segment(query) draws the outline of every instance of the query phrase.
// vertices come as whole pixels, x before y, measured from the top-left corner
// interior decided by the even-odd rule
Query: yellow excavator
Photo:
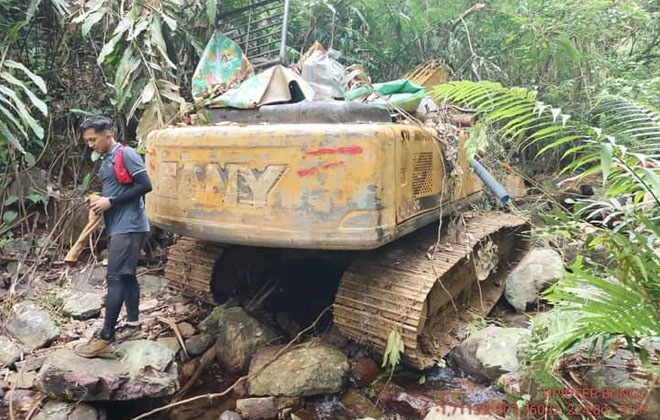
[[[272,257],[295,265],[306,257],[341,255],[346,263],[341,268],[341,278],[332,306],[334,324],[346,335],[383,352],[392,331],[399,332],[404,345],[403,360],[419,370],[433,365],[457,344],[460,331],[477,316],[486,316],[502,294],[504,274],[525,246],[526,221],[510,214],[498,212],[466,213],[466,208],[480,199],[483,184],[467,164],[463,150],[468,133],[463,129],[441,132],[415,124],[394,123],[388,110],[358,102],[324,101],[269,105],[253,110],[210,109],[207,114],[215,123],[203,126],[173,127],[151,132],[147,142],[146,165],[155,188],[146,198],[147,214],[154,225],[182,236],[169,252],[166,274],[171,284],[208,302],[224,300],[239,283],[264,273],[253,268]],[[452,163],[447,154],[449,147],[458,148],[458,160]],[[319,281],[313,270],[308,282]],[[438,222],[454,215],[452,223]]]

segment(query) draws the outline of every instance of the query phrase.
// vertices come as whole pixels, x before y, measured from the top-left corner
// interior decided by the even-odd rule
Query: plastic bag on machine
[[[326,51],[321,49],[313,52],[302,64],[302,78],[311,86],[314,91],[314,100],[331,100],[335,98],[343,98],[344,92],[342,81],[345,75],[345,68],[336,59],[339,53],[334,50]]]

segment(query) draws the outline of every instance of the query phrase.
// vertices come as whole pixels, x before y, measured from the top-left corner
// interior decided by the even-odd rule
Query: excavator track
[[[197,298],[205,302],[213,304],[214,300],[210,287],[210,283],[216,262],[224,250],[223,246],[201,241],[188,237],[181,237],[168,251],[168,260],[165,269],[165,276],[170,286],[188,296]]]
[[[476,316],[485,316],[500,298],[504,288],[504,277],[513,262],[524,254],[526,247],[525,233],[530,229],[527,221],[511,214],[489,212],[463,214],[439,241],[437,225],[429,226],[381,248],[364,254],[353,261],[342,277],[333,305],[334,323],[344,334],[381,352],[385,350],[388,337],[393,330],[400,333],[404,346],[403,360],[415,368],[424,369],[434,365],[460,342],[459,335]]]

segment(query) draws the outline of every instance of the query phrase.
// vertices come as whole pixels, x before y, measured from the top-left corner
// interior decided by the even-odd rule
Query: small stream
[[[395,375],[389,382],[387,378],[378,379],[371,387],[359,388],[354,386],[346,388],[342,394],[317,396],[304,398],[301,407],[290,411],[301,420],[351,420],[369,417],[385,420],[408,420],[423,419],[424,414],[432,407],[445,405],[461,407],[478,405],[502,401],[505,395],[488,386],[480,384],[450,367],[432,369],[424,374],[425,382],[421,385],[417,383],[421,375],[415,372],[406,371]],[[178,420],[217,420],[223,411],[235,409],[236,396],[229,396],[214,400],[203,399],[177,407],[167,413],[151,418]],[[224,377],[215,364],[205,372],[195,388],[186,397],[220,392],[232,384],[235,378]],[[109,407],[108,418],[128,418],[158,406],[157,401],[141,401],[126,405],[114,405]]]
[[[422,420],[430,409],[437,406],[468,407],[503,404],[505,395],[492,387],[467,376],[449,366],[433,368],[424,372],[400,369],[390,378],[384,373],[369,386],[361,387],[352,380],[340,394],[309,397],[303,398],[298,406],[291,409],[285,419],[297,418],[301,420],[352,420],[367,417],[384,420]],[[154,415],[150,419],[177,420],[218,420],[223,411],[236,409],[236,399],[249,397],[245,389],[237,390],[222,398],[211,400],[205,398],[176,407],[170,411]],[[234,383],[237,377],[230,377],[223,373],[215,361],[204,371],[194,387],[184,398],[222,392]],[[166,404],[165,400],[142,400],[108,406],[108,419],[130,419],[149,410]],[[503,304],[501,300],[488,318],[496,319],[505,326],[526,328],[529,319],[524,315],[516,314],[508,304]],[[374,362],[380,365],[379,355],[370,355]],[[331,303],[332,293],[328,293],[327,301]],[[362,349],[361,354],[368,354],[368,350]],[[296,301],[289,297],[284,302]]]

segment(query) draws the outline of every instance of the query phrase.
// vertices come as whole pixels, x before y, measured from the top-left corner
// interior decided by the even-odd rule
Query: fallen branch
[[[188,361],[190,357],[185,346],[185,343],[176,323],[171,319],[158,316],[156,319],[161,322],[165,323],[167,325],[173,330],[178,341]]]
[[[30,420],[38,411],[42,406],[43,401],[48,397],[46,395],[42,395],[37,401],[28,413],[24,420]]]
[[[215,346],[213,346],[205,352],[201,358],[199,364],[190,378],[187,382],[175,396],[172,400],[172,402],[176,402],[183,398],[189,390],[195,383],[203,371],[206,367],[215,357],[216,353]]]
[[[80,234],[78,239],[67,254],[64,260],[66,262],[77,262],[79,255],[88,239],[92,233],[99,225],[102,219],[100,215],[96,215],[92,220],[91,218]]]
[[[168,404],[145,413],[131,419],[132,420],[138,420],[146,418],[152,415],[178,406],[187,404],[198,400],[207,399],[211,400],[215,398],[219,398],[225,396],[237,387],[241,383],[252,378],[260,373],[268,366],[283,354],[307,332],[313,329],[330,307],[326,307],[318,316],[311,325],[302,330],[290,341],[282,348],[269,360],[258,369],[251,374],[245,375],[237,379],[233,384],[223,391],[219,393],[210,393],[197,396],[184,400]]]

